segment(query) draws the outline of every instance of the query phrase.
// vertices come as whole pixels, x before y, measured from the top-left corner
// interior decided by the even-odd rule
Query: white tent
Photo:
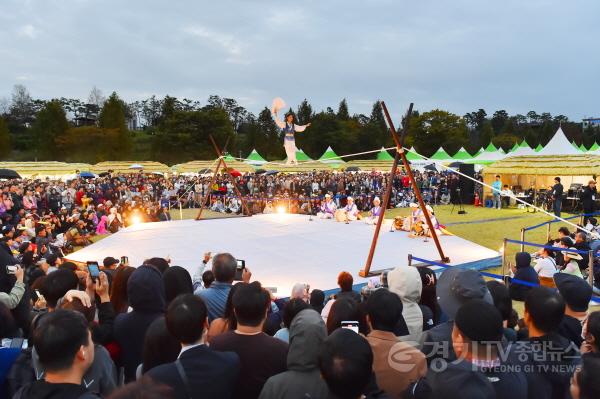
[[[523,156],[534,155],[538,155],[540,154],[533,149],[528,146],[520,146],[519,148],[514,151],[509,153],[509,156],[513,157],[514,156]]]
[[[477,156],[473,158],[472,162],[468,162],[471,163],[475,163],[480,162],[485,163],[489,163],[501,160],[507,157],[507,154],[506,154],[500,149],[497,150],[493,152],[484,151]]]
[[[583,153],[578,149],[573,146],[566,137],[560,126],[556,133],[544,148],[538,152],[532,155],[542,156],[551,155],[551,156],[562,155],[579,155]],[[512,156],[517,155],[514,153],[509,154]],[[524,153],[519,155],[525,155]]]

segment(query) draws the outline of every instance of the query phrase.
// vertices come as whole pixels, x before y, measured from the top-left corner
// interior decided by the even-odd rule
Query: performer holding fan
[[[279,111],[285,107],[285,103],[280,97],[273,99],[272,109],[271,109],[275,122],[279,128],[281,128],[284,135],[284,146],[287,156],[286,164],[291,165],[297,165],[296,154],[297,149],[295,143],[295,133],[303,132],[306,128],[310,126],[310,123],[303,125],[298,125],[294,124],[294,115],[288,112],[285,116],[285,122],[279,119],[278,115]]]

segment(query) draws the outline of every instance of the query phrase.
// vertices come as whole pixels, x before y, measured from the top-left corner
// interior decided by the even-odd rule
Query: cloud
[[[240,57],[242,54],[242,46],[240,42],[231,35],[218,32],[203,26],[188,26],[182,30],[187,34],[202,39],[203,39],[218,46],[224,51],[234,58]]]
[[[36,38],[38,34],[38,30],[32,25],[30,24],[29,24],[21,26],[17,31],[17,34],[22,37],[26,37],[31,39],[35,39]]]

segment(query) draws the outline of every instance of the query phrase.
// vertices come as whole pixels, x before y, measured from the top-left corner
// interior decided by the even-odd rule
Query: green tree
[[[468,132],[466,122],[459,116],[443,110],[436,109],[421,114],[417,117],[412,117],[409,129],[413,138],[413,143],[417,150],[427,156],[431,156],[438,148],[443,147],[447,152],[451,154],[455,152],[461,147],[466,146],[468,141]]]
[[[56,141],[68,130],[69,126],[65,112],[58,100],[54,100],[49,102],[37,113],[35,121],[32,127],[32,133],[34,138],[36,158],[43,160],[52,160],[56,158],[57,152]]]
[[[266,147],[262,155],[270,160],[280,160],[284,158],[283,139],[280,129],[275,123],[269,109],[265,107],[258,115],[257,122],[262,133],[266,139]]]
[[[509,117],[508,113],[504,110],[500,110],[495,112],[494,113],[491,120],[492,127],[496,133],[496,134],[500,134],[505,124]]]
[[[9,130],[4,118],[0,116],[0,159],[5,159],[9,154],[11,150],[11,142]]]
[[[298,124],[304,125],[308,123],[312,120],[313,115],[313,111],[312,106],[308,103],[307,99],[304,99],[300,105],[298,107],[297,114]]]
[[[131,153],[132,141],[130,133],[127,128],[126,119],[127,110],[126,105],[118,96],[116,92],[113,92],[105,102],[99,114],[99,127],[106,129],[114,129],[118,130],[117,143],[115,147],[115,152],[112,156],[117,160],[124,159]]]
[[[340,103],[338,107],[337,118],[342,121],[347,121],[350,117],[347,103],[345,97]]]

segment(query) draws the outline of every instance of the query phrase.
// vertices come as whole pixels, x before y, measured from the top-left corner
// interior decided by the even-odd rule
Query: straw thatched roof
[[[197,160],[175,165],[171,168],[174,172],[181,173],[197,173],[203,169],[209,169],[214,170],[217,162],[214,160]],[[250,165],[246,163],[237,160],[229,161],[226,160],[227,167],[237,170],[241,172],[251,172],[255,169]]]
[[[91,164],[81,163],[69,163],[54,161],[49,161],[45,162],[0,162],[0,168],[16,170],[22,177],[27,178],[33,177],[35,178],[56,177],[70,174],[74,174],[77,170],[82,171],[89,171],[91,167]]]
[[[540,175],[573,176],[581,176],[600,175],[600,155],[581,154],[575,155],[527,156],[509,157],[491,165],[484,170],[484,174]]]
[[[166,165],[160,162],[148,161],[104,161],[91,166],[91,172],[98,173],[107,172],[108,170],[112,170],[117,173],[134,173],[136,170],[129,168],[134,164],[142,166],[144,172],[167,172],[171,169]]]

